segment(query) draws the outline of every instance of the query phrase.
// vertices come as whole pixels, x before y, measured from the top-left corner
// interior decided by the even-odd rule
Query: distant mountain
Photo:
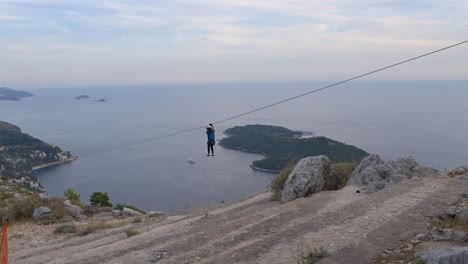
[[[33,94],[26,92],[22,91],[18,91],[8,88],[4,87],[0,87],[0,101],[2,100],[17,101],[21,100],[21,98],[34,96]]]

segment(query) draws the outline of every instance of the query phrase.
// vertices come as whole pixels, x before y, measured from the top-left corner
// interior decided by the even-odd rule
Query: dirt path
[[[135,224],[131,224],[82,237],[74,237],[70,238],[53,236],[47,232],[43,237],[22,245],[11,242],[10,263],[208,263],[294,263],[292,253],[301,243],[312,248],[324,248],[332,255],[319,263],[367,263],[374,257],[406,236],[425,231],[430,216],[435,215],[456,200],[458,196],[468,190],[468,181],[450,179],[445,177],[419,179],[406,181],[374,194],[358,194],[352,186],[339,191],[318,193],[310,197],[283,204],[271,202],[269,193],[263,193],[223,206],[207,207],[162,218],[151,219]],[[138,235],[128,238],[124,232],[131,227],[139,231]],[[44,233],[51,230],[39,229]]]

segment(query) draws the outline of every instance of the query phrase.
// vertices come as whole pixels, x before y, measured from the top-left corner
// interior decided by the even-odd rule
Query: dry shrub
[[[136,235],[140,233],[136,230],[134,229],[127,229],[125,233],[126,233],[127,237],[131,237]]]
[[[319,248],[321,249],[314,248],[313,250],[309,249],[309,247],[305,246],[304,243],[300,243],[296,252],[295,252],[291,250],[296,264],[314,264],[327,257],[331,255],[323,248]]]
[[[65,224],[67,225],[63,225],[56,228],[54,232],[56,234],[65,234],[76,233],[77,231],[77,229],[75,225],[73,224]]]
[[[102,230],[111,228],[115,227],[114,225],[102,222],[98,222],[100,223],[91,223],[84,227],[78,230],[77,235],[80,236],[85,236],[89,234],[93,233],[99,230]]]
[[[273,196],[272,199],[277,201],[281,200],[281,193],[283,189],[283,187],[290,174],[293,170],[296,164],[290,163],[287,167],[282,170],[278,176],[274,178],[270,184],[270,187],[273,192]]]
[[[42,201],[42,206],[45,206],[50,208],[51,209],[51,213],[50,214],[46,220],[42,221],[42,223],[46,224],[50,224],[64,222],[68,218],[70,220],[71,216],[70,212],[66,210],[64,203],[65,199],[61,198],[54,197],[52,198],[44,198]]]
[[[38,195],[35,195],[22,198],[16,198],[10,199],[6,206],[7,206],[7,209],[2,217],[9,218],[10,222],[27,221],[31,220],[35,209],[41,205],[41,199]]]
[[[334,163],[331,165],[329,177],[327,179],[326,177],[325,189],[328,190],[337,190],[341,189],[346,186],[346,184],[355,168],[358,166],[358,162],[340,162],[338,163]]]

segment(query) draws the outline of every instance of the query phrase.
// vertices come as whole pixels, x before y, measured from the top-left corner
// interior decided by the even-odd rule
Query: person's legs
[[[210,144],[211,152],[212,154],[210,155],[214,156],[214,145],[212,144]]]
[[[207,145],[207,149],[208,153],[207,156],[210,156],[210,144],[208,141]]]

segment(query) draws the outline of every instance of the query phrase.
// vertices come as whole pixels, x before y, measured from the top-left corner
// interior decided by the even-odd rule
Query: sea
[[[0,119],[20,126],[22,131],[47,142],[53,143],[79,157],[73,162],[40,171],[36,175],[49,194],[61,197],[66,188],[72,188],[81,195],[81,200],[86,203],[93,192],[108,192],[112,203],[130,204],[148,210],[171,212],[183,209],[227,202],[254,192],[265,192],[274,174],[255,171],[248,166],[263,156],[225,149],[216,144],[214,157],[206,157],[206,137],[204,129],[88,155],[83,155],[213,123],[291,97],[331,84],[327,82],[293,83],[275,83],[164,84],[126,86],[24,89],[36,95],[17,102],[0,101]],[[294,130],[311,132],[362,148],[370,153],[376,153],[386,160],[407,156],[414,156],[420,164],[446,170],[468,163],[468,81],[361,81],[341,85],[222,123],[215,126],[217,140],[224,137],[223,131],[230,127],[251,124],[279,125]],[[75,100],[78,95],[89,95],[92,100]],[[102,97],[106,102],[94,102]],[[191,158],[195,164],[188,163]]]

